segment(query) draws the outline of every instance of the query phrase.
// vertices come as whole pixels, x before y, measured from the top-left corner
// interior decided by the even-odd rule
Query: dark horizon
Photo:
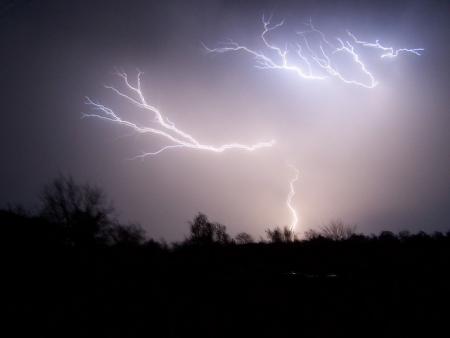
[[[234,238],[230,237],[225,226],[211,221],[204,215],[199,214],[189,223],[189,233],[184,240],[172,245],[145,238],[138,226],[116,223],[106,202],[95,188],[75,184],[70,180],[59,180],[48,186],[42,196],[43,206],[39,217],[30,216],[22,211],[0,211],[2,284],[2,304],[6,310],[3,328],[15,336],[58,337],[173,337],[285,337],[299,335],[306,337],[406,337],[415,336],[439,337],[445,332],[448,315],[450,271],[450,233],[419,234],[383,232],[376,236],[365,236],[355,233],[353,227],[340,223],[330,224],[328,228],[309,233],[306,239],[297,241],[289,229],[268,229],[266,240],[254,241],[248,234],[242,233]]]

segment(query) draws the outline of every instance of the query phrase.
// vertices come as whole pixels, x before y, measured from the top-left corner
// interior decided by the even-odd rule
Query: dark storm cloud
[[[260,235],[268,225],[289,223],[289,214],[284,205],[291,173],[284,165],[286,158],[302,170],[295,201],[300,214],[301,227],[317,226],[331,218],[340,218],[358,224],[364,231],[377,231],[382,228],[443,229],[450,224],[450,187],[448,67],[449,44],[448,1],[327,1],[88,1],[64,2],[56,1],[19,1],[0,7],[0,23],[2,96],[0,203],[21,202],[33,206],[39,188],[60,171],[70,173],[79,179],[98,183],[111,196],[124,218],[142,222],[153,237],[181,238],[186,230],[186,220],[199,210],[230,226],[232,233],[242,229]],[[379,38],[396,45],[423,47],[427,50],[421,58],[406,57],[378,68],[382,85],[371,92],[335,84],[327,85],[306,82],[281,73],[255,70],[246,55],[206,55],[199,42],[212,44],[230,37],[253,43],[260,29],[260,15],[272,12],[293,25],[310,17],[333,36],[333,29],[350,28],[370,38]],[[144,162],[124,160],[144,150],[153,150],[162,143],[157,137],[121,137],[129,131],[100,121],[80,119],[81,113],[88,109],[83,102],[86,95],[130,111],[101,86],[106,83],[118,83],[112,73],[117,66],[132,75],[137,67],[145,72],[144,83],[149,98],[164,110],[177,125],[208,142],[219,144],[236,140],[246,143],[274,137],[279,141],[276,149],[251,153],[232,152],[220,155],[188,151],[174,151]]]

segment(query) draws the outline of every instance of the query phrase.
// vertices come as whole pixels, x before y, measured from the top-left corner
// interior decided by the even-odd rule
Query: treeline
[[[317,230],[308,230],[299,239],[293,231],[286,227],[277,227],[265,229],[265,237],[260,237],[257,241],[249,234],[245,232],[238,233],[235,237],[229,236],[225,225],[215,222],[211,222],[206,215],[199,212],[189,224],[189,233],[184,241],[173,243],[169,245],[163,241],[159,243],[153,239],[148,239],[142,226],[138,224],[123,224],[116,220],[114,208],[101,189],[93,185],[76,183],[72,177],[60,176],[42,189],[39,206],[35,212],[28,211],[19,206],[9,207],[0,211],[0,221],[2,226],[3,238],[7,238],[9,243],[13,242],[17,244],[30,238],[37,242],[77,248],[89,248],[105,246],[133,246],[158,245],[163,249],[178,248],[183,246],[232,245],[294,243],[338,241],[393,242],[442,241],[450,237],[450,231],[445,233],[437,232],[430,234],[421,231],[412,235],[409,231],[402,231],[397,234],[390,231],[383,231],[377,235],[373,234],[369,236],[357,233],[356,225],[350,225],[338,220],[333,221]]]
[[[188,234],[183,241],[169,244],[148,238],[140,225],[118,223],[112,205],[99,188],[86,184],[77,184],[72,178],[61,176],[42,189],[39,206],[33,213],[16,206],[0,211],[0,239],[2,283],[2,305],[8,315],[6,321],[19,336],[47,337],[51,336],[78,337],[231,337],[285,337],[294,335],[307,337],[352,336],[402,337],[420,333],[429,337],[446,322],[448,314],[450,275],[450,233],[417,233],[384,231],[377,235],[358,234],[355,227],[336,221],[314,231],[309,231],[299,238],[287,228],[268,228],[264,237],[256,240],[246,233],[230,236],[224,225],[210,221],[205,214],[197,214],[189,224]]]

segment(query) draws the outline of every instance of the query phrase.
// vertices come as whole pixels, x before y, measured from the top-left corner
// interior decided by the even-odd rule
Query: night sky
[[[0,169],[0,206],[18,202],[29,208],[36,208],[41,187],[60,173],[69,174],[81,182],[87,181],[100,186],[114,202],[121,220],[141,223],[151,237],[181,240],[188,231],[187,222],[200,210],[216,221],[226,224],[231,234],[243,231],[262,236],[267,227],[289,225],[290,215],[285,203],[292,172],[286,163],[294,164],[301,172],[293,202],[299,214],[298,231],[317,228],[333,219],[341,219],[368,233],[384,230],[448,230],[450,223],[450,98],[449,93],[450,1],[268,1],[36,1],[0,1],[1,80]],[[309,18],[330,37],[341,36],[349,29],[363,39],[397,47],[424,48],[422,56],[404,55],[394,60],[375,60],[367,53],[367,60],[380,85],[367,89],[345,84],[337,80],[309,81],[283,71],[256,69],[249,55],[235,53],[219,54],[207,53],[202,44],[213,47],[228,37],[259,49],[262,14],[273,14],[273,20],[286,19],[286,25],[276,38],[282,40],[284,32],[299,30]],[[114,69],[124,70],[134,80],[138,69],[142,71],[142,86],[147,98],[181,128],[206,143],[216,145],[233,142],[248,144],[275,138],[276,146],[251,152],[230,150],[220,154],[186,149],[171,150],[143,160],[128,160],[143,151],[154,151],[168,143],[156,135],[132,135],[129,129],[98,119],[80,118],[91,109],[85,103],[86,95],[132,117],[134,107],[124,103],[103,85],[121,85]]]

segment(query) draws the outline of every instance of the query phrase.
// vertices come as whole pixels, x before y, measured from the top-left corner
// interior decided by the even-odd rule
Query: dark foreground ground
[[[386,233],[376,237],[353,236],[347,240],[335,241],[321,237],[304,242],[244,244],[195,244],[187,242],[169,250],[156,242],[78,245],[68,244],[59,237],[58,229],[37,219],[28,219],[3,212],[1,219],[1,308],[7,313],[2,318],[3,337],[178,337],[401,337],[444,337],[448,335],[450,296],[450,236],[445,234],[427,235],[423,233],[401,237]]]

